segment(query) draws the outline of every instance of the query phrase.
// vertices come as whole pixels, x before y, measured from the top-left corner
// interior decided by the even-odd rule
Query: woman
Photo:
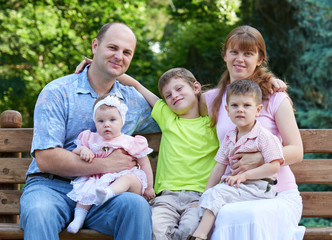
[[[267,70],[267,57],[264,39],[258,30],[249,26],[240,26],[231,31],[226,38],[223,50],[223,58],[228,68],[223,75],[217,88],[204,93],[202,97],[202,111],[208,112],[217,128],[218,137],[220,142],[224,137],[226,132],[235,127],[225,111],[227,85],[238,79],[248,78],[259,84],[263,93],[263,109],[258,119],[262,125],[273,133],[282,141],[285,160],[279,171],[277,188],[278,194],[276,198],[228,204],[218,212],[211,240],[225,239],[258,240],[274,239],[278,240],[282,239],[289,240],[302,239],[304,234],[304,227],[298,226],[302,211],[302,200],[298,191],[294,176],[290,169],[289,165],[302,161],[303,153],[303,146],[299,130],[296,122],[291,100],[285,92],[276,92],[271,94],[271,81],[275,77]],[[241,159],[235,167],[235,174],[263,164],[262,154],[258,153],[239,154],[234,157]]]

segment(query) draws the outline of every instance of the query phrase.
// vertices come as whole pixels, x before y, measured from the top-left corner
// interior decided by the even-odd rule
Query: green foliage
[[[91,42],[103,24],[114,21],[124,22],[134,29],[138,40],[138,48],[131,66],[129,73],[139,79],[145,79],[148,87],[156,85],[153,72],[160,67],[158,62],[149,46],[153,39],[154,35],[151,29],[145,27],[151,18],[149,14],[147,1],[143,0],[137,1],[112,1],[92,0],[88,1],[70,0],[31,1],[27,0],[9,0],[0,4],[3,9],[0,13],[1,27],[0,43],[1,61],[0,72],[1,76],[0,87],[0,112],[9,109],[14,109],[19,111],[23,114],[24,126],[32,127],[32,115],[35,102],[40,90],[49,82],[57,78],[74,72],[76,66],[82,61],[84,56],[91,57]]]
[[[289,92],[297,110],[296,115],[298,123],[301,128],[332,128],[332,111],[328,103],[332,101],[332,81],[331,77],[332,71],[329,65],[332,60],[332,1],[326,0],[322,1],[318,0],[272,0],[268,1],[258,0],[244,0],[242,7],[242,20],[255,26],[262,32],[267,44],[268,52],[270,59],[270,65],[273,71],[279,76],[287,81],[290,85]]]
[[[332,219],[330,218],[325,219],[323,218],[302,218],[299,224],[299,225],[307,227],[325,227],[332,226]]]
[[[223,70],[223,62],[220,55],[221,44],[224,40],[228,32],[234,27],[238,20],[236,13],[240,7],[240,2],[236,0],[228,1],[220,1],[213,0],[209,1],[197,0],[187,1],[189,0],[175,0],[169,8],[170,20],[166,25],[163,39],[161,39],[161,44],[163,64],[162,64],[164,71],[174,67],[184,67],[192,71],[198,80],[203,84],[209,83],[215,85],[218,81]]]
[[[271,68],[281,79],[286,79],[290,86],[289,92],[295,105],[298,123],[301,128],[332,128],[332,111],[328,103],[332,101],[331,69],[329,65],[332,59],[332,2],[328,0],[241,0],[171,0],[126,0],[109,1],[99,0],[19,0],[1,1],[0,23],[0,57],[2,65],[0,67],[0,110],[15,109],[23,113],[24,126],[32,126],[33,109],[38,93],[50,81],[64,75],[72,73],[84,56],[92,57],[91,50],[91,42],[103,24],[112,21],[121,21],[133,28],[138,38],[137,50],[128,73],[139,80],[150,89],[157,93],[157,80],[164,71],[174,67],[185,67],[192,71],[201,83],[215,85],[224,69],[224,64],[220,54],[221,45],[229,31],[239,24],[251,24],[261,31],[266,41]],[[160,46],[160,51],[152,51],[152,46]]]

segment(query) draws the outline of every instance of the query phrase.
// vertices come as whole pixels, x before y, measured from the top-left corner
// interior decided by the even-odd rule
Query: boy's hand
[[[273,78],[270,80],[272,85],[272,89],[270,89],[270,93],[273,94],[275,92],[285,92],[287,88],[287,84],[283,81],[277,78]]]
[[[154,191],[152,187],[148,188],[147,187],[143,195],[146,200],[148,201],[156,196]]]
[[[85,66],[91,63],[92,63],[92,59],[90,59],[86,57],[85,58],[76,68],[75,71],[76,74],[82,72],[84,70]]]
[[[93,152],[89,149],[87,147],[83,147],[80,154],[80,158],[85,161],[89,163],[91,163],[94,158],[95,157]]]
[[[226,181],[226,183],[230,186],[234,186],[236,183],[236,187],[239,188],[240,184],[241,183],[245,182],[247,179],[245,174],[243,173],[233,176],[228,176],[225,181]]]

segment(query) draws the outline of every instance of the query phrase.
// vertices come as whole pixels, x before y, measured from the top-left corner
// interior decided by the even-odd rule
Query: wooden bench
[[[29,153],[33,134],[33,129],[29,128],[21,128],[16,119],[5,119],[1,118],[1,126],[6,128],[0,128],[0,239],[23,239],[23,231],[18,224],[19,210],[19,202],[21,194],[20,185],[25,183],[25,174],[32,159],[29,157],[22,157],[22,153]],[[298,184],[332,184],[332,159],[304,159],[302,163],[296,164],[291,167],[296,177]],[[303,213],[303,217],[313,217],[332,218],[332,190],[324,192],[301,192],[304,206]],[[308,129],[304,130],[300,130],[304,146],[305,153],[332,153],[332,129]],[[59,233],[60,239],[106,239],[113,239],[113,237],[88,229],[82,229],[76,234],[71,234],[65,231]],[[323,240],[332,239],[332,227],[313,227],[306,229],[305,240]],[[161,134],[149,134],[144,136],[146,136],[150,146],[156,152],[158,152]],[[155,171],[157,159],[153,158],[150,163]],[[11,112],[14,114],[20,114],[17,112]]]

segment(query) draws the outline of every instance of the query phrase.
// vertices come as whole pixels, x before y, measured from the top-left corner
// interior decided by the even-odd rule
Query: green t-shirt
[[[215,128],[210,128],[210,118],[207,116],[203,116],[193,119],[189,119],[181,118],[173,112],[163,100],[159,100],[155,104],[151,115],[159,125],[162,133],[157,166],[154,189],[157,194],[164,190],[171,190],[175,191],[182,190],[202,192],[204,191],[210,173],[216,162],[214,158],[217,152],[219,146],[219,142],[216,133]]]

